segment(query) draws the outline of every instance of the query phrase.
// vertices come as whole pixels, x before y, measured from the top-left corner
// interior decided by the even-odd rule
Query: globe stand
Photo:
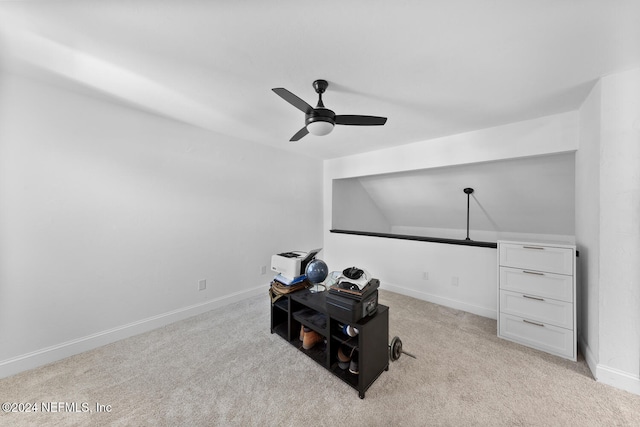
[[[326,287],[324,284],[320,283],[315,283],[312,288],[309,289],[309,292],[314,293],[318,293],[326,291]],[[322,289],[319,288],[322,287]]]
[[[314,287],[310,289],[310,293],[317,293],[326,291],[326,287],[323,283],[327,277],[329,273],[327,265],[323,260],[315,259],[308,263],[305,269],[305,274],[308,280]]]

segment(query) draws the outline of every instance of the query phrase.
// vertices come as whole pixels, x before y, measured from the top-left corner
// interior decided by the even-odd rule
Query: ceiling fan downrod
[[[322,99],[322,95],[326,90],[328,87],[328,82],[325,80],[320,79],[313,82],[313,86],[315,90],[319,97],[318,103],[316,108],[326,108],[323,103]]]

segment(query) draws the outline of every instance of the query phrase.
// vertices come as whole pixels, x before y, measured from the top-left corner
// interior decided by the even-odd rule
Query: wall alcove
[[[333,180],[332,203],[332,232],[367,235],[447,243],[494,247],[497,239],[546,239],[568,241],[574,241],[575,181],[575,153],[566,153],[504,160]],[[470,242],[465,240],[467,233],[467,194],[462,190],[471,186],[474,190],[469,199],[469,232]]]

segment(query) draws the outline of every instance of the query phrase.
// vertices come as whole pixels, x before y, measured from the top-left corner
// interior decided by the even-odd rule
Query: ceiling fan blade
[[[286,101],[300,110],[306,114],[310,113],[314,108],[297,96],[284,88],[273,88],[272,90],[278,95]]]
[[[298,141],[299,140],[303,137],[307,135],[309,132],[306,127],[301,128],[295,135],[294,134],[290,140],[292,142]]]
[[[353,115],[335,115],[335,124],[344,125],[369,126],[380,125],[384,125],[388,119],[384,117],[373,116]]]

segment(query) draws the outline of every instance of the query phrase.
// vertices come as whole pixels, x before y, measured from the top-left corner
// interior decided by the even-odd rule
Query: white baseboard
[[[218,308],[225,306],[262,293],[266,293],[268,286],[267,284],[248,290],[234,293],[151,317],[69,341],[58,344],[5,360],[0,361],[0,379],[31,369],[38,367],[90,350],[139,334]]]
[[[439,296],[414,290],[391,284],[386,283],[380,288],[430,302],[440,305],[460,310],[481,316],[493,319],[497,319],[496,309],[486,308]]]
[[[640,396],[640,377],[617,369],[598,364],[595,373],[595,377],[597,381],[632,393]]]
[[[578,343],[581,351],[590,370],[595,380],[596,377],[597,365],[597,361],[590,347],[586,343],[586,341],[582,335],[579,335]]]
[[[640,396],[640,376],[603,365],[598,363],[592,350],[581,336],[579,342],[582,352],[595,380],[604,384],[636,394]],[[381,288],[394,292],[441,305],[468,312],[489,318],[496,319],[496,311],[488,308],[472,305],[462,302],[414,290],[391,284],[385,283]]]
[[[590,369],[596,381],[630,392],[634,394],[640,395],[640,377],[636,375],[603,365],[598,363],[592,350],[585,342],[585,340],[581,337],[579,341],[581,346],[581,350]]]

